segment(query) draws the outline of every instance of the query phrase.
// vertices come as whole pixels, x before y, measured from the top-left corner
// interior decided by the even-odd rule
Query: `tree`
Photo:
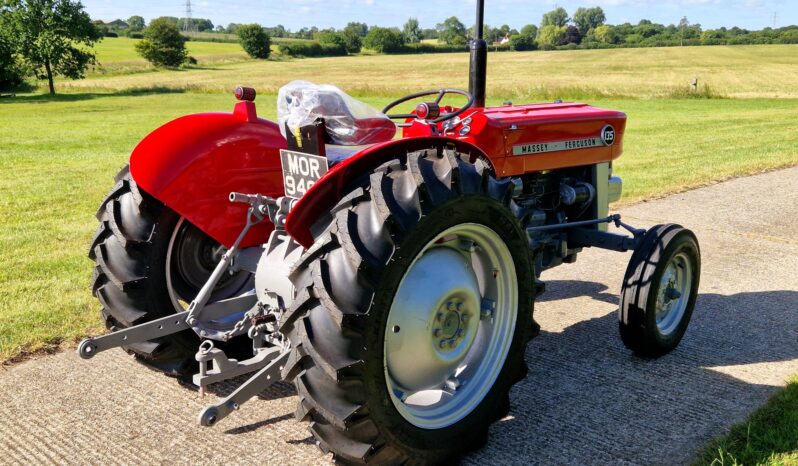
[[[591,30],[599,26],[603,25],[606,20],[605,13],[601,7],[587,8],[580,7],[576,11],[573,17],[573,21],[583,36],[587,34]]]
[[[522,51],[535,50],[536,48],[535,36],[531,35],[523,34],[520,34],[511,36],[510,41],[510,49],[517,51]]]
[[[618,44],[619,38],[614,27],[607,25],[601,25],[594,29],[593,32],[595,39],[599,42],[610,44]]]
[[[422,35],[422,39],[438,39],[438,33],[437,29],[433,28],[425,28],[421,31]]]
[[[269,27],[264,28],[267,34],[271,37],[288,37],[288,33],[283,25],[279,24],[277,26],[269,28]]]
[[[403,36],[397,29],[378,27],[372,27],[369,31],[362,44],[367,48],[380,53],[391,53],[400,51],[404,45]]]
[[[552,26],[563,27],[567,25],[569,21],[569,17],[567,12],[563,7],[559,7],[544,14],[542,20],[541,24],[541,28],[548,26]]]
[[[798,29],[783,29],[783,32],[781,32],[779,37],[778,42],[784,44],[798,44]]]
[[[180,20],[176,17],[170,16],[161,16],[163,17],[159,17],[152,20],[151,23],[157,20],[162,20],[167,22],[177,27]]]
[[[96,63],[95,54],[88,49],[102,38],[80,2],[68,0],[12,0],[3,2],[0,8],[0,30],[4,31],[13,49],[16,53],[39,79],[47,79],[50,93],[55,95],[54,76],[59,75],[74,79],[82,79],[88,66]]]
[[[417,19],[411,17],[406,22],[403,27],[403,35],[406,42],[411,43],[416,43],[420,42],[421,38],[421,30]]]
[[[185,45],[185,39],[181,34],[176,24],[172,22],[167,18],[159,18],[150,22],[149,26],[144,29],[144,38],[135,44],[136,51],[143,57],[152,63],[157,66],[176,67],[182,65],[188,58],[187,51]]]
[[[179,18],[177,22],[177,26],[181,31],[185,30],[201,32],[207,31],[211,31],[215,28],[211,20],[204,18],[191,18],[190,23],[188,18]]]
[[[234,23],[229,23],[227,27],[225,28],[227,33],[230,34],[236,34],[238,29],[241,25],[242,24]]]
[[[241,46],[249,56],[253,58],[266,59],[269,57],[271,44],[270,38],[263,27],[258,24],[248,24],[237,27],[237,32]]]
[[[144,18],[140,16],[135,15],[128,18],[127,22],[129,27],[132,32],[138,32],[143,30],[146,26]]]
[[[350,31],[354,33],[363,39],[368,33],[369,29],[368,25],[364,23],[354,22],[349,22],[343,31],[345,32]]]
[[[576,26],[567,26],[566,33],[566,38],[565,40],[566,44],[579,44],[582,40],[582,36],[579,30]]]
[[[437,25],[436,28],[438,31],[438,39],[448,45],[466,45],[467,41],[466,34],[466,29],[463,23],[462,24],[457,17],[453,16],[448,18],[442,23]]]
[[[333,31],[323,31],[319,33],[318,40],[321,44],[333,45],[341,47],[346,48],[346,41],[341,33]]]
[[[685,15],[680,21],[679,23],[680,37],[680,45],[682,46],[684,45],[685,33],[686,28],[689,27],[689,21]]]
[[[353,54],[360,53],[362,46],[362,39],[360,35],[354,30],[345,28],[341,34],[344,40],[345,46],[347,53]]]
[[[539,46],[543,48],[550,48],[561,45],[565,45],[566,41],[567,27],[563,26],[548,25],[540,28],[537,39]]]
[[[4,31],[0,29],[0,91],[4,91],[11,90],[23,83],[24,73],[17,62],[11,42],[5,35]]]
[[[521,29],[520,34],[525,36],[529,36],[533,38],[537,37],[538,32],[538,28],[537,26],[532,24],[527,24],[529,25],[526,25]]]

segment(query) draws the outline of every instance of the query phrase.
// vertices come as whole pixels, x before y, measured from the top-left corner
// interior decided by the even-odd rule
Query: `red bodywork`
[[[522,175],[526,173],[609,162],[621,156],[626,118],[625,113],[572,103],[494,107],[469,109],[460,116],[462,122],[444,132],[442,124],[432,126],[416,119],[403,132],[403,138],[372,145],[337,164],[314,185],[293,208],[286,221],[286,229],[301,245],[308,247],[314,242],[310,232],[311,225],[341,198],[348,183],[363,172],[408,151],[450,144],[454,144],[460,152],[487,159],[498,177]],[[244,225],[246,206],[228,203],[227,196],[232,191],[255,193],[276,197],[283,194],[279,151],[287,146],[276,124],[256,117],[254,102],[239,102],[233,114],[200,114],[179,118],[154,131],[138,145],[131,156],[131,174],[140,187],[186,218],[216,240],[229,248]],[[604,125],[613,125],[617,134],[612,145],[530,155],[513,155],[513,145],[575,140],[598,137]],[[249,233],[242,246],[250,246],[266,242],[273,225],[264,222]]]
[[[460,116],[461,121],[472,120],[468,125],[461,123],[442,134],[443,124],[432,125],[419,120],[410,121],[411,125],[403,131],[403,139],[372,146],[354,155],[332,169],[302,197],[288,216],[285,229],[303,246],[308,247],[314,242],[309,229],[319,216],[341,198],[347,183],[364,171],[410,150],[427,148],[442,144],[456,144],[459,151],[487,158],[498,177],[513,176],[540,171],[610,162],[622,154],[626,117],[624,113],[576,103],[551,104],[495,107],[469,109]],[[529,155],[512,155],[513,145],[575,140],[598,137],[604,125],[612,124],[617,132],[613,145]],[[470,129],[466,132],[461,130],[466,126]]]
[[[179,118],[157,129],[140,142],[131,155],[130,162],[131,174],[139,187],[181,215],[223,245],[231,247],[246,222],[247,205],[229,203],[228,198],[230,192],[260,193],[275,198],[284,194],[279,151],[287,147],[276,123],[257,118],[254,102],[239,102],[233,113],[211,113],[191,115]],[[243,247],[265,243],[274,226],[268,222],[263,222],[253,228],[242,243]]]

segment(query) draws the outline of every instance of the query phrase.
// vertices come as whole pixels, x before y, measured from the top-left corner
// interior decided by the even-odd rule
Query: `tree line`
[[[409,18],[401,28],[373,26],[353,21],[340,29],[305,28],[293,33],[282,26],[266,27],[256,24],[229,24],[225,27],[213,25],[210,20],[160,17],[147,24],[142,16],[134,15],[126,20],[92,21],[79,0],[4,0],[0,5],[0,90],[13,89],[30,76],[47,81],[50,93],[55,93],[54,76],[82,79],[88,67],[96,64],[96,57],[91,48],[103,37],[122,35],[139,39],[134,45],[138,54],[157,66],[176,67],[197,62],[188,55],[185,43],[188,39],[181,31],[215,32],[235,35],[244,50],[253,58],[267,59],[271,51],[271,38],[304,39],[300,41],[280,41],[280,54],[295,56],[334,56],[360,53],[363,48],[380,53],[430,53],[466,50],[474,31],[453,15],[429,30],[422,28],[416,18]],[[491,45],[491,50],[550,50],[559,49],[701,45],[771,44],[798,44],[798,26],[753,31],[737,28],[704,29],[684,18],[677,24],[664,25],[642,20],[637,24],[609,25],[601,7],[577,9],[572,16],[563,8],[556,8],[544,14],[539,24],[528,24],[517,30],[507,25],[496,27],[484,25],[485,38]],[[434,38],[434,43],[422,42]]]
[[[700,24],[692,23],[685,17],[676,24],[664,25],[643,19],[636,24],[626,23],[615,25],[608,24],[602,7],[577,8],[571,16],[565,8],[559,7],[545,13],[538,24],[526,24],[519,30],[506,24],[496,27],[484,25],[485,40],[493,46],[493,50],[544,50],[584,48],[646,47],[692,45],[793,44],[798,43],[798,25],[752,31],[737,27],[712,29],[703,29]],[[264,27],[264,31],[273,38],[310,40],[319,43],[285,47],[285,52],[294,55],[305,55],[358,53],[362,47],[382,53],[401,53],[412,51],[435,52],[435,47],[414,45],[426,40],[438,40],[440,52],[465,49],[472,38],[473,27],[468,27],[453,15],[432,28],[422,28],[416,18],[409,18],[402,28],[373,26],[358,22],[351,22],[341,29],[332,28],[304,27],[294,32],[281,25]],[[133,16],[126,21],[118,20],[103,24],[107,33],[137,37],[145,25],[142,16]],[[241,24],[215,25],[208,19],[194,18],[188,28],[195,31],[236,34]],[[162,17],[182,29],[186,29],[187,18]]]

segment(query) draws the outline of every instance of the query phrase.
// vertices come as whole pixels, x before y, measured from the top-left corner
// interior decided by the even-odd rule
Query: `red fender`
[[[231,246],[246,223],[247,205],[229,203],[228,198],[230,192],[259,193],[275,198],[284,195],[279,150],[287,147],[276,123],[257,118],[253,102],[238,102],[233,113],[208,113],[185,116],[172,121],[155,130],[140,142],[130,157],[131,175],[139,187],[184,217],[214,239],[227,247]],[[274,225],[265,221],[252,229],[242,243],[243,248],[266,242]]]
[[[490,163],[489,158],[477,147],[465,141],[433,136],[394,140],[371,146],[353,155],[333,167],[308,190],[292,209],[287,217],[285,227],[288,233],[305,248],[309,248],[314,242],[310,227],[325,213],[331,209],[344,195],[343,191],[348,183],[363,173],[406,152],[447,145],[455,148],[461,153],[471,154],[472,161],[479,157]]]

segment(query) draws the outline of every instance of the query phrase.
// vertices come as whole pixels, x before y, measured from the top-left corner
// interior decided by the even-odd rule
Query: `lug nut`
[[[440,348],[443,349],[446,347],[446,340],[440,340],[439,345]]]
[[[433,330],[433,336],[436,337],[440,336],[440,329],[437,328]]]
[[[450,311],[454,311],[456,310],[456,306],[455,303],[450,301],[450,302],[447,303],[447,310]]]
[[[436,316],[436,320],[441,321],[443,320],[443,313],[438,312]]]
[[[450,377],[452,378],[447,379],[445,383],[446,388],[450,389],[450,390],[454,391],[458,389],[460,385],[460,383],[458,379],[454,377]]]

